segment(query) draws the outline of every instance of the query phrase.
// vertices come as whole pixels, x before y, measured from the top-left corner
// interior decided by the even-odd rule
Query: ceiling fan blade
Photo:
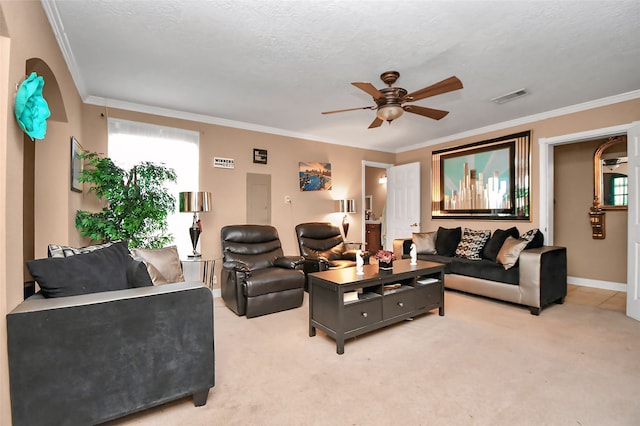
[[[377,117],[373,121],[368,128],[370,129],[379,127],[383,122],[384,121]]]
[[[463,87],[462,83],[457,77],[453,76],[432,85],[408,94],[405,98],[408,102],[411,102],[452,91],[462,89]]]
[[[376,100],[384,96],[382,92],[381,92],[370,83],[368,82],[352,82],[351,84],[369,94]]]
[[[437,120],[444,118],[449,112],[447,111],[428,108],[415,105],[406,105],[402,108],[408,112],[420,115]]]
[[[346,109],[330,111],[323,112],[320,114],[330,114],[344,112],[352,111],[356,110],[369,109],[374,109],[377,107],[375,106],[369,106],[365,107],[362,107]]]

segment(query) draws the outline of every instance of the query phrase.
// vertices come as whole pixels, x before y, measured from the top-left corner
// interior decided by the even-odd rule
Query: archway
[[[26,262],[35,258],[35,169],[36,147],[37,141],[32,140],[24,133],[23,138],[24,145],[23,166],[23,259],[25,267],[24,272],[24,294],[25,298],[34,293],[35,289],[35,284],[26,267]],[[44,79],[43,96],[48,103],[51,114],[49,120],[61,122],[67,122],[67,116],[59,86],[55,76],[48,65],[41,58],[31,58],[26,61],[25,76],[35,72]]]

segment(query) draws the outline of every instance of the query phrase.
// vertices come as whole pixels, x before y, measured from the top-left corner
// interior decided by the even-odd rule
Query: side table
[[[211,259],[202,257],[191,257],[180,259],[186,276],[187,274],[186,269],[189,269],[197,268],[202,282],[211,289],[213,289],[214,281],[215,259]],[[187,265],[191,265],[188,268]]]

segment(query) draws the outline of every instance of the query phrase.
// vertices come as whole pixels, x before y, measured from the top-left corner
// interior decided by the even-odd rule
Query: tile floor
[[[569,284],[565,302],[569,303],[593,306],[602,309],[626,313],[626,300],[627,294],[624,292],[580,286]]]

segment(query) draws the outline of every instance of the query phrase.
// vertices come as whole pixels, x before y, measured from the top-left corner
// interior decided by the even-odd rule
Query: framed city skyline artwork
[[[313,162],[299,162],[299,180],[300,190],[303,191],[332,190],[331,163]]]
[[[530,177],[529,173],[530,155],[530,131],[452,148],[432,152],[432,218],[503,219],[514,219],[529,220],[529,195]]]

